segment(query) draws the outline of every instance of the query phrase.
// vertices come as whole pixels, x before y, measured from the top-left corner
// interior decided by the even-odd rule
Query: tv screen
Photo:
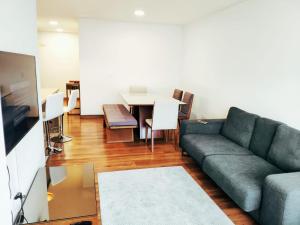
[[[34,56],[13,53],[3,52],[0,51],[0,91],[2,110],[3,125],[6,151],[7,155],[32,128],[36,124],[39,119],[39,111],[37,91],[36,70],[36,64]]]

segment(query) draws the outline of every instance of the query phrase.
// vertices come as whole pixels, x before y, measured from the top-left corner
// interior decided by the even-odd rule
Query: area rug
[[[100,200],[100,206],[102,225],[232,225],[232,222],[185,170],[183,167],[164,167],[160,168],[154,168],[133,170],[98,173]]]

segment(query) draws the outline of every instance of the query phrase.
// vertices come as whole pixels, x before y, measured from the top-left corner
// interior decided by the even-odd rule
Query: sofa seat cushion
[[[222,129],[221,134],[245,148],[249,148],[250,141],[251,139],[255,124],[255,122],[258,117],[257,115],[249,113],[235,107],[231,107],[229,111],[227,118]]]
[[[283,170],[287,172],[293,172],[300,171],[300,131],[290,127],[286,125],[280,125],[278,128],[276,133],[268,155],[268,161],[274,164]]]
[[[250,144],[250,149],[254,154],[266,159],[271,145],[277,129],[280,124],[281,126],[281,123],[270,119],[264,118],[258,118],[256,121],[254,130]]]
[[[202,162],[206,156],[220,154],[224,155],[229,154],[245,155],[254,154],[246,149],[238,145],[221,135],[216,135],[194,134],[187,134],[182,137],[181,142],[181,147],[187,152],[202,166]]]
[[[261,201],[263,184],[265,179],[268,175],[273,174],[281,173],[282,171],[268,162],[261,158],[255,155],[214,155],[206,158],[203,164],[203,169],[218,185],[225,192],[245,211],[248,212],[259,209]]]

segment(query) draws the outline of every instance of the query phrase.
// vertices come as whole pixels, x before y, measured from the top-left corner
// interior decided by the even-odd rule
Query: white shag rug
[[[233,223],[184,169],[183,167],[163,167],[161,168],[154,168],[133,170],[110,172],[99,173],[98,177],[100,197],[100,205],[102,225],[233,225]]]

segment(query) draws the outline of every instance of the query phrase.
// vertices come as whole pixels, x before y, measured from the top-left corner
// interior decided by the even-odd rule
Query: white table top
[[[123,98],[127,105],[132,106],[137,106],[146,105],[144,106],[151,105],[149,106],[154,105],[155,100],[160,99],[167,99],[172,100],[178,102],[178,104],[183,105],[186,103],[177,100],[171,97],[168,97],[160,95],[148,94],[139,94],[121,93],[122,98]]]
[[[41,93],[40,93],[41,95],[41,99],[43,105],[46,101],[46,98],[50,95],[58,92],[59,90],[59,88],[41,88]]]

